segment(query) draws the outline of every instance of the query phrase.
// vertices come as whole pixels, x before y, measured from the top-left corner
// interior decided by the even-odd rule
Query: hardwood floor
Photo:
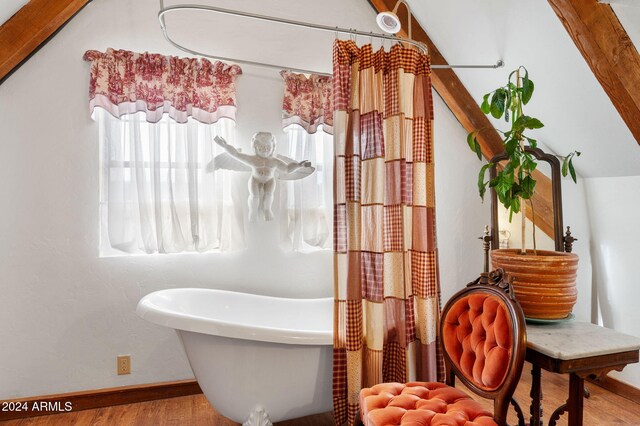
[[[0,422],[1,426],[76,426],[88,426],[185,426],[189,425],[198,426],[204,425],[227,426],[237,426],[240,425],[222,416],[213,409],[204,396],[201,394],[146,402],[72,412],[67,413]],[[333,425],[333,417],[331,413],[326,413],[299,419],[277,423],[278,426],[316,426]]]
[[[584,426],[632,425],[636,426],[640,425],[640,405],[630,400],[608,391],[594,384],[586,383],[586,387],[590,393],[590,397],[584,401]],[[542,370],[543,416],[546,425],[555,409],[565,402],[568,395],[569,376],[552,373]],[[529,408],[530,399],[529,395],[531,383],[531,364],[525,363],[520,382],[514,396],[521,406],[528,423],[530,417]],[[517,425],[517,417],[511,408],[508,417],[508,424]],[[567,420],[566,413],[557,421],[556,426],[567,426]],[[493,407],[491,402],[476,398],[491,411]],[[457,386],[464,389],[463,385]]]
[[[194,395],[140,403],[116,406],[61,414],[1,422],[2,426],[39,426],[94,425],[117,426],[126,425],[145,426],[194,425],[237,426],[238,424],[223,417],[210,406],[203,395]],[[640,425],[640,405],[605,390],[593,384],[587,384],[591,397],[585,401],[584,412],[584,424],[596,426],[613,425]],[[568,376],[554,374],[543,371],[543,406],[545,422],[550,415],[566,398],[568,387]],[[278,423],[277,426],[329,426],[334,424],[331,412]],[[529,417],[530,366],[526,364],[521,381],[516,391],[515,397],[521,403],[527,421]],[[509,424],[517,424],[516,415],[510,412]],[[558,426],[567,425],[566,413],[558,422]],[[488,408],[492,408],[490,402],[482,401]]]

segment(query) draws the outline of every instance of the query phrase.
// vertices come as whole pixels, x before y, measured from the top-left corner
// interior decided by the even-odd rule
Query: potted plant
[[[493,179],[486,179],[487,170],[495,166],[490,161],[481,167],[477,182],[480,195],[483,199],[488,187],[494,190],[500,203],[508,210],[510,222],[514,214],[521,212],[523,233],[520,249],[496,249],[491,251],[493,268],[502,268],[514,277],[514,291],[523,308],[526,317],[541,319],[562,319],[569,315],[577,298],[577,293],[575,284],[578,258],[576,254],[554,251],[536,250],[534,221],[534,251],[526,250],[525,243],[526,209],[534,207],[531,201],[536,187],[536,181],[533,174],[537,167],[537,160],[530,150],[537,148],[537,141],[529,136],[529,132],[544,126],[539,119],[524,114],[523,107],[531,100],[534,90],[534,84],[523,66],[510,73],[507,84],[484,95],[481,110],[497,119],[504,118],[511,127],[506,131],[497,130],[502,136],[507,161],[497,165],[497,173]],[[573,161],[581,152],[575,151],[562,158],[562,176],[570,175],[575,183],[576,177]],[[468,133],[467,140],[470,148],[483,160],[477,136],[484,128]]]

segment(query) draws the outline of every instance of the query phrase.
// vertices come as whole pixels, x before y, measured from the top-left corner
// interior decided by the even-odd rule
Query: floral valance
[[[84,55],[84,61],[91,61],[89,93],[90,101],[90,112],[96,107],[103,108],[115,116],[144,111],[149,122],[158,122],[165,113],[178,122],[186,122],[189,116],[204,123],[213,123],[222,117],[235,119],[236,107],[235,79],[242,71],[238,65],[229,65],[218,61],[214,62],[205,59],[185,58],[148,53],[136,53],[124,50],[108,49],[105,53],[92,50],[87,51]]]
[[[323,130],[331,134],[333,130],[333,82],[331,77],[312,74],[308,77],[303,74],[299,74],[288,71],[281,71],[281,75],[284,81],[283,118],[283,128],[293,124],[301,125],[309,134],[317,132],[318,126],[323,125]]]

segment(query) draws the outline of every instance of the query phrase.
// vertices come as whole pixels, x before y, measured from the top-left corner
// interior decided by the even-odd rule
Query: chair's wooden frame
[[[512,397],[521,376],[526,352],[526,327],[523,312],[512,291],[510,277],[501,270],[497,270],[490,273],[484,273],[476,281],[469,283],[467,287],[455,294],[446,304],[442,311],[441,319],[445,318],[448,312],[458,300],[476,293],[481,293],[495,296],[505,303],[511,320],[512,330],[512,335],[514,339],[512,354],[505,378],[502,384],[494,390],[488,391],[467,378],[456,366],[447,353],[442,342],[442,349],[446,371],[446,383],[450,386],[455,386],[455,377],[459,378],[462,383],[471,391],[484,398],[494,401],[494,420],[500,425],[506,425],[507,414]],[[440,322],[440,336],[443,337],[444,321]]]

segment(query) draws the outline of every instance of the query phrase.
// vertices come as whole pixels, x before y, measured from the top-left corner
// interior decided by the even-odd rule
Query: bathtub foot
[[[272,422],[268,419],[268,413],[264,409],[264,408],[260,406],[256,406],[250,414],[247,420],[243,424],[243,426],[273,426]]]

